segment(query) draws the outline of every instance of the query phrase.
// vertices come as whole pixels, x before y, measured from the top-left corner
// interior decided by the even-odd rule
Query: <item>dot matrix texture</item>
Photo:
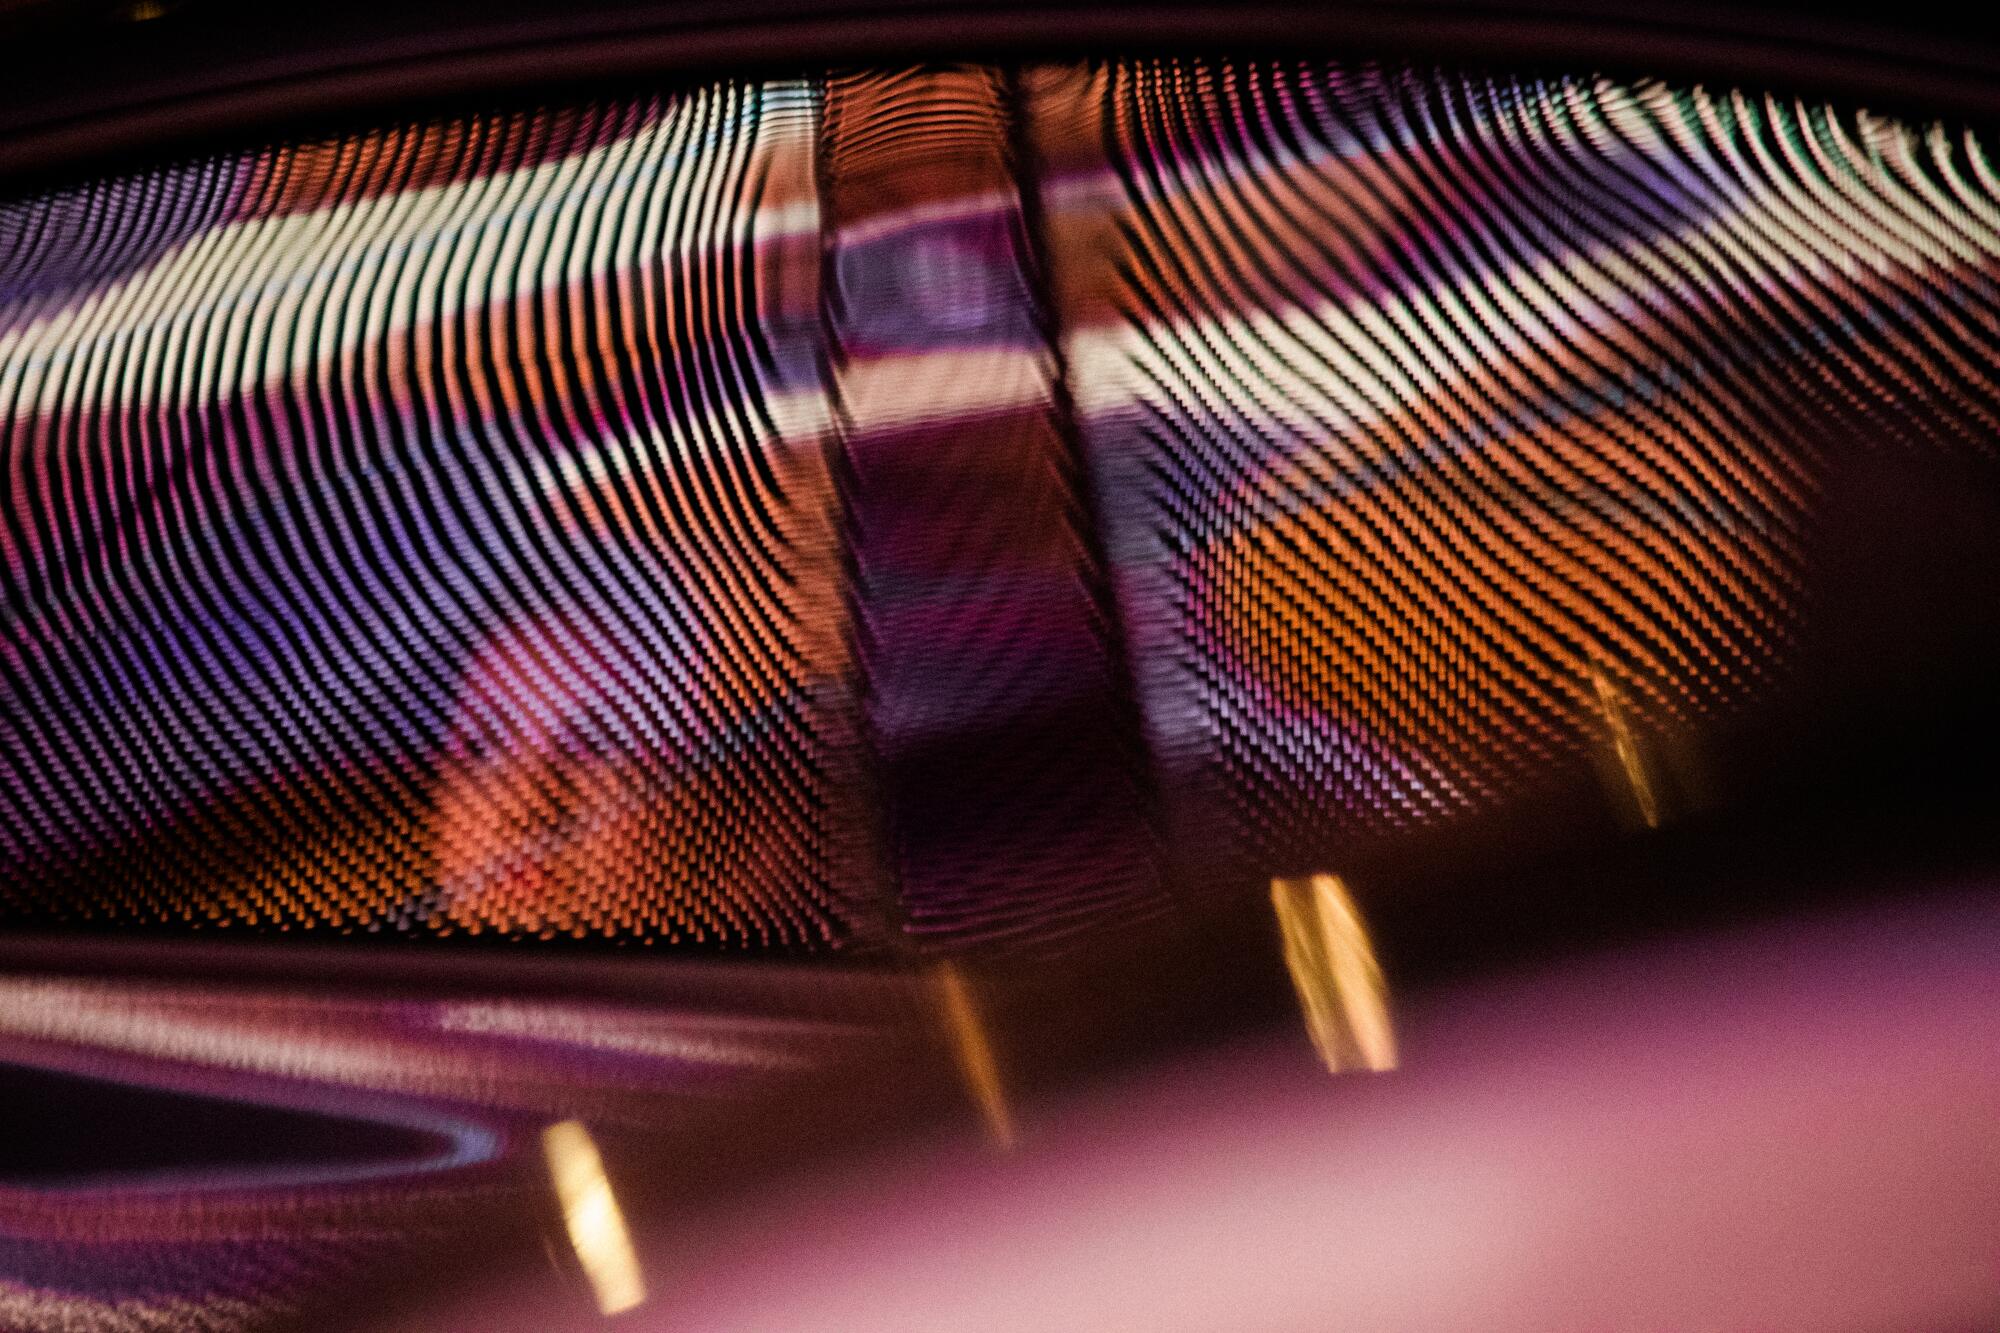
[[[0,453],[5,469],[0,835],[7,914],[17,921],[594,936],[733,948],[822,948],[849,934],[856,800],[824,398],[818,387],[811,91],[803,84],[726,84],[662,99],[427,122],[185,165],[0,208]]]
[[[1507,811],[1589,766],[1615,733],[1676,746],[1780,687],[1800,623],[1822,483],[1860,454],[1988,456],[1996,416],[1996,199],[1989,158],[1970,135],[1752,93],[1583,78],[1536,79],[1338,65],[1166,61],[1039,69],[1031,75],[1066,361],[1149,726],[1183,846],[1234,874],[1340,863],[1370,841]]]
[[[803,950],[882,944],[896,925],[937,945],[1039,939],[1162,907],[1173,887],[1343,864],[1375,841],[1545,807],[1619,751],[1689,747],[1783,690],[1813,609],[1827,493],[1870,464],[1992,458],[2000,208],[1985,147],[1966,131],[1724,87],[1333,64],[1175,60],[876,72],[412,123],[145,171],[0,207],[0,916],[8,924],[586,938],[701,948]]]

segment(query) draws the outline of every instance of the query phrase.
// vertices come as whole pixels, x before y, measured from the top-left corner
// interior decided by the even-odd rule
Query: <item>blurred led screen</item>
[[[1359,64],[1181,60],[881,71],[411,121],[197,158],[0,203],[0,917],[8,926],[593,940],[697,949],[803,951],[1038,939],[1162,909],[1198,867],[1246,879],[1313,868],[1335,851],[1605,788],[1645,823],[1676,803],[1709,730],[1779,690],[1820,599],[1825,498],[1850,465],[1992,471],[2000,200],[1985,144],[1965,129],[1746,90]]]

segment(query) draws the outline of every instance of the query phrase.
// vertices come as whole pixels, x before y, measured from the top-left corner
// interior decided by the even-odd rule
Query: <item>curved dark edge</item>
[[[153,63],[180,67],[181,93],[148,97],[141,79],[131,91],[84,88],[52,95],[54,106],[0,105],[0,187],[18,190],[143,153],[193,150],[205,142],[317,123],[391,105],[400,116],[442,100],[644,76],[759,73],[832,64],[942,58],[1026,59],[1203,51],[1451,60],[1744,82],[1780,91],[1863,98],[1876,110],[1985,118],[2000,113],[2000,48],[1976,26],[1953,32],[1931,16],[1897,26],[1772,7],[1724,11],[1480,4],[1477,0],[1341,5],[1282,4],[1065,7],[1061,4],[869,9],[817,13],[749,4],[691,14],[667,5],[609,13],[582,5],[559,19],[476,21],[396,39],[316,45],[310,28],[250,35],[208,67],[188,63],[206,30],[164,34]],[[105,38],[106,68],[115,70],[145,46],[134,29]],[[17,59],[33,56],[30,42],[16,46]]]

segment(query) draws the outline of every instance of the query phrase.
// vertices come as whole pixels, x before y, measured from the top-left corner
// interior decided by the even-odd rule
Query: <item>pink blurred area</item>
[[[1991,893],[1956,893],[1621,952],[1407,1000],[1401,1020],[1405,1067],[1392,1075],[1330,1078],[1315,1069],[1302,1033],[1214,1052],[1024,1111],[1024,1145],[1014,1156],[941,1141],[847,1165],[641,1237],[650,1302],[617,1322],[633,1329],[939,1330],[1972,1329],[2000,1324],[2000,904]],[[486,1331],[598,1327],[585,1297],[501,1281],[426,1327]]]

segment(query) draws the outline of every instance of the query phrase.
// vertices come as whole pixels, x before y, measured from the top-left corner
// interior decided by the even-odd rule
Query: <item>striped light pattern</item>
[[[0,558],[7,613],[0,676],[0,854],[6,911],[14,920],[620,938],[715,947],[824,948],[851,932],[856,797],[824,394],[818,389],[813,99],[806,84],[770,82],[560,111],[474,115],[225,157],[0,207],[0,453],[7,475]]]
[[[1812,614],[1827,494],[1858,467],[1931,467],[2000,487],[2000,181],[1977,137],[1737,90],[1320,64],[1144,61],[1013,70],[946,68],[714,86],[664,97],[432,120],[176,165],[0,206],[0,924],[553,938],[764,950],[1035,945],[1170,908],[1191,882],[1272,894],[1328,1059],[1394,1060],[1370,949],[1326,864],[1589,788],[1592,768],[1616,775],[1639,822],[1670,816],[1673,755],[1784,688]],[[644,1143],[853,1058],[913,1012],[860,1025],[573,1001],[0,976],[0,1063],[387,1125],[431,1146],[385,1159],[326,1150],[295,1170],[193,1167],[183,1179],[0,1189],[0,1327],[241,1330],[307,1324],[395,1272],[425,1276],[482,1207],[519,1212],[522,1158],[552,1121]],[[931,970],[962,1072],[1001,1143],[1011,1114],[971,993],[948,961]]]
[[[565,109],[435,119],[146,171],[0,207],[0,915],[7,923],[529,937],[774,950],[1029,943],[1162,910],[1190,883],[1258,886],[1439,828],[1565,806],[1601,773],[1637,824],[1669,820],[1706,738],[1785,690],[1815,603],[1828,489],[1868,467],[1956,459],[1992,483],[2000,204],[1988,156],[1972,134],[1751,91],[1334,64],[1167,60],[1006,69],[944,67],[741,84]]]
[[[1067,363],[1149,725],[1185,846],[1241,875],[1336,862],[1375,840],[1505,811],[1616,754],[1653,823],[1658,799],[1635,756],[1682,749],[1786,679],[1826,477],[1859,458],[1988,457],[2000,417],[1999,199],[1988,153],[1973,136],[1775,96],[1587,78],[1545,80],[1319,64],[1163,61],[1037,70],[1033,98]]]

